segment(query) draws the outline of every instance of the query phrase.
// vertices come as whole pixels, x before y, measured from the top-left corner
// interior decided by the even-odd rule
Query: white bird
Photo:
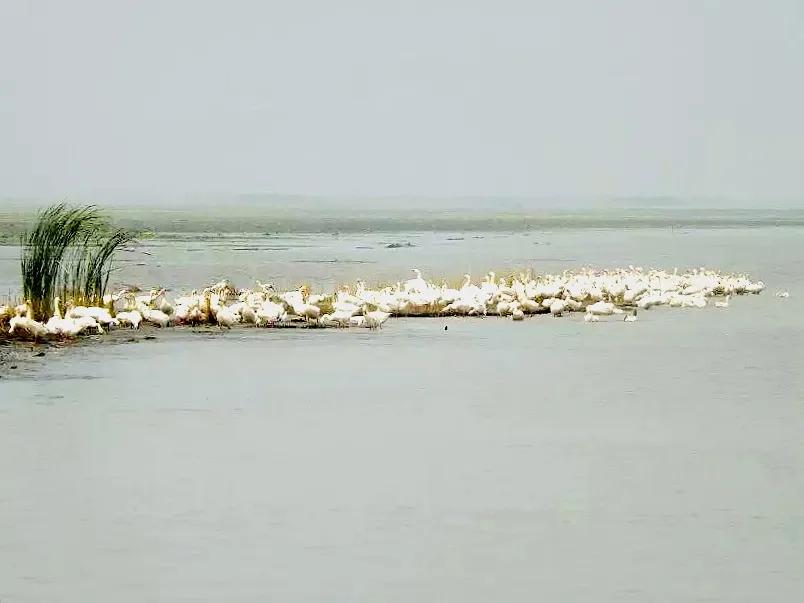
[[[381,327],[384,322],[390,317],[390,313],[377,310],[365,313],[365,326],[374,329]]]
[[[525,297],[519,300],[519,303],[523,311],[527,313],[537,313],[542,312],[542,306],[536,301]]]
[[[637,309],[634,309],[632,314],[625,315],[624,318],[624,322],[635,322],[638,320],[637,313]]]
[[[404,288],[405,292],[409,292],[414,291],[420,292],[426,290],[428,287],[428,285],[421,275],[421,270],[414,268],[410,269],[415,273],[416,277],[414,279],[410,279],[404,283]]]
[[[21,334],[34,340],[44,338],[48,335],[48,331],[45,325],[26,316],[15,316],[10,319],[10,325],[9,334]]]
[[[135,297],[135,303],[139,305],[139,304],[143,304],[148,306],[155,300],[159,293],[156,289],[152,289],[148,295],[141,295]]]
[[[121,324],[130,326],[134,329],[139,329],[140,323],[142,322],[143,318],[142,314],[136,310],[126,311],[117,313],[116,317]]]
[[[60,307],[45,327],[51,333],[68,335],[76,329],[101,328],[121,323],[135,327],[143,321],[158,325],[211,323],[231,327],[240,322],[269,325],[292,314],[326,326],[379,326],[390,316],[456,315],[483,316],[490,313],[521,320],[528,314],[549,312],[556,315],[585,310],[585,322],[598,322],[598,316],[631,313],[631,308],[647,309],[656,305],[704,308],[711,297],[726,296],[713,304],[720,309],[728,307],[731,295],[761,292],[765,286],[761,281],[753,282],[744,274],[721,273],[701,268],[681,273],[630,267],[604,271],[585,269],[553,275],[522,274],[498,279],[490,272],[478,287],[467,274],[462,286],[455,288],[426,281],[418,269],[413,269],[415,278],[380,289],[368,289],[361,280],[352,294],[343,289],[328,294],[310,295],[307,286],[277,295],[271,286],[236,290],[225,280],[210,288],[168,301],[163,288],[138,297],[130,290],[103,297],[106,307],[69,306],[63,316]],[[0,306],[0,324],[7,324],[12,316],[29,318],[28,304],[16,307]],[[15,321],[15,332],[24,333],[26,321]],[[627,323],[636,320],[635,313],[623,318]],[[781,298],[790,296],[786,290],[775,293]]]
[[[68,310],[66,314],[66,318],[76,318],[91,317],[98,323],[105,326],[114,325],[118,322],[117,321],[106,308],[92,306],[88,307],[82,306],[72,306],[70,301],[68,303]]]
[[[60,306],[60,298],[55,296],[54,303],[54,315],[45,323],[45,327],[50,334],[65,337],[74,337],[80,333],[81,327],[73,320],[63,318]]]
[[[215,313],[215,318],[218,325],[221,329],[225,327],[229,329],[238,322],[238,317],[230,308],[224,305],[220,305]]]
[[[230,306],[230,310],[238,316],[240,322],[252,324],[256,324],[256,311],[249,304],[244,301],[240,301]]]
[[[16,315],[10,319],[10,325],[9,334],[18,334],[36,340],[48,336],[48,331],[44,324],[33,319],[33,312],[30,303],[21,304],[24,309],[24,315]],[[19,311],[20,307],[19,305],[16,310]]]
[[[271,301],[265,301],[257,310],[255,323],[257,326],[261,326],[265,324],[272,324],[286,316],[286,312],[284,306]]]
[[[563,313],[566,307],[565,301],[561,300],[556,300],[552,302],[549,308],[550,312],[553,316],[560,317]]]
[[[158,327],[164,328],[170,325],[170,317],[162,311],[148,308],[145,308],[141,313],[144,320]]]
[[[99,335],[105,332],[101,324],[96,321],[93,317],[89,316],[83,316],[78,318],[72,319],[79,328],[79,333],[86,330],[95,329]]]
[[[779,298],[789,298],[789,292],[787,291],[780,291],[776,293],[775,296]]]
[[[296,315],[304,318],[308,321],[312,320],[315,321],[320,317],[321,311],[319,307],[314,305],[302,302],[294,305],[293,310]]]
[[[508,314],[510,306],[510,302],[502,300],[497,303],[495,310],[499,316],[504,316]]]
[[[322,327],[336,327],[341,326],[332,319],[333,314],[327,313],[321,315],[318,320],[318,325]]]
[[[609,315],[613,314],[615,308],[613,304],[609,302],[600,301],[589,305],[586,309],[587,313],[590,313],[598,315]]]
[[[365,317],[361,315],[355,316],[350,317],[349,322],[349,326],[354,327],[363,327],[365,323]]]
[[[153,303],[156,309],[161,311],[169,316],[173,314],[174,308],[164,297],[165,290],[163,289],[159,291],[157,297]]]
[[[360,306],[350,302],[346,301],[342,301],[338,300],[340,301],[335,301],[332,305],[333,309],[337,312],[346,313],[350,316],[357,315],[360,311]]]
[[[350,320],[354,315],[351,311],[347,310],[336,310],[331,314],[329,316],[329,321],[335,325],[341,327],[350,327]]]

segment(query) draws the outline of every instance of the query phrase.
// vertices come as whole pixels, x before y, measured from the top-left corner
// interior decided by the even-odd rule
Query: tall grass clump
[[[114,253],[119,248],[133,239],[132,235],[123,229],[110,229],[108,223],[95,206],[71,207],[64,204],[58,204],[41,211],[33,228],[21,236],[21,270],[24,299],[30,300],[34,316],[41,321],[53,314],[53,298],[59,294],[63,300],[70,300],[82,304],[100,305],[107,287]]]

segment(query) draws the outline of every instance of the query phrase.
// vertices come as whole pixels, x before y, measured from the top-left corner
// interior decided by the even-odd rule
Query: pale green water
[[[0,601],[535,601],[793,601],[802,593],[804,469],[804,314],[803,228],[761,228],[732,230],[565,230],[539,234],[428,234],[291,236],[222,243],[154,243],[151,256],[132,254],[121,275],[125,281],[190,287],[224,275],[243,285],[254,277],[286,284],[407,278],[410,266],[443,276],[516,266],[552,271],[583,265],[707,266],[747,271],[770,285],[765,295],[737,297],[728,310],[650,310],[630,325],[615,321],[586,326],[579,318],[536,317],[519,324],[503,320],[391,320],[381,332],[241,330],[215,335],[178,331],[158,333],[156,342],[91,346],[49,353],[0,382]],[[15,283],[15,249],[0,248],[0,283],[9,288]],[[414,248],[384,249],[380,241],[410,240]],[[288,248],[238,252],[231,248],[255,246]],[[779,287],[791,291],[787,301],[772,296]]]

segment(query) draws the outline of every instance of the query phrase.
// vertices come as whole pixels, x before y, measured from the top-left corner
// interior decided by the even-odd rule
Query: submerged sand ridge
[[[682,272],[629,266],[607,270],[585,270],[535,275],[529,272],[501,278],[491,271],[477,284],[466,274],[460,286],[426,279],[418,269],[412,269],[413,278],[380,288],[368,288],[363,281],[325,293],[312,293],[306,285],[291,291],[279,291],[271,284],[257,283],[255,287],[239,289],[227,280],[170,299],[165,288],[144,293],[128,288],[106,296],[104,307],[75,306],[68,299],[63,312],[58,298],[54,316],[43,322],[35,321],[27,304],[0,307],[0,322],[9,336],[27,339],[70,338],[86,333],[102,334],[108,330],[149,324],[162,328],[183,325],[216,325],[223,329],[245,324],[260,327],[283,327],[304,326],[330,328],[378,328],[392,316],[499,316],[522,321],[527,315],[546,314],[558,317],[575,312],[584,312],[586,322],[598,322],[604,316],[623,315],[624,322],[636,322],[638,311],[657,306],[680,308],[704,308],[715,295],[725,298],[714,303],[715,307],[728,308],[731,295],[758,294],[766,288],[762,281],[753,281],[746,275],[701,268]]]

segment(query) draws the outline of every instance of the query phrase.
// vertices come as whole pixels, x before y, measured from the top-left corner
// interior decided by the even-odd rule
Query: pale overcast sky
[[[803,199],[804,195],[804,4],[801,0],[727,1],[624,0],[620,1],[339,1],[1,0],[0,5],[0,196],[63,197],[273,192],[340,195],[404,194],[438,196],[474,195],[567,196],[656,195]]]

